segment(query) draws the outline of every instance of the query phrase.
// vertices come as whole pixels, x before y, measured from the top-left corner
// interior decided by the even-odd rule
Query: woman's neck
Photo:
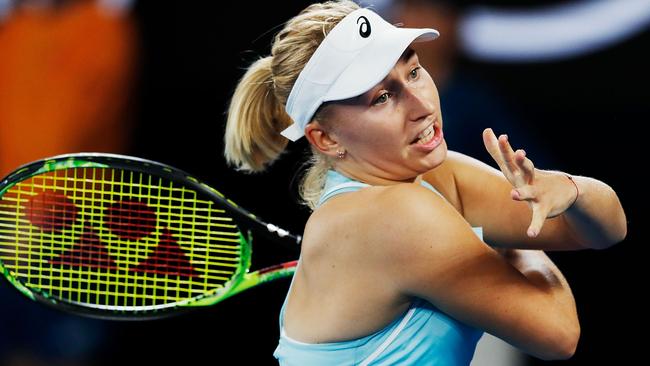
[[[394,185],[402,183],[419,183],[422,178],[421,174],[402,180],[391,178],[386,178],[367,172],[359,170],[351,169],[344,167],[339,166],[332,169],[347,177],[363,183],[375,186],[383,186]]]

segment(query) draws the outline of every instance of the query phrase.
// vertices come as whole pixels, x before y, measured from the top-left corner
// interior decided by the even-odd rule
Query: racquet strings
[[[219,206],[199,193],[175,182],[141,172],[111,168],[67,168],[37,175],[20,182],[9,189],[0,200],[0,258],[12,277],[34,292],[58,301],[107,310],[151,310],[168,307],[214,293],[235,275],[241,263],[241,235],[231,216]]]

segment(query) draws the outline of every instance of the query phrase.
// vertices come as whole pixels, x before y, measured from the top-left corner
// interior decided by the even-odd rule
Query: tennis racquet
[[[301,238],[262,220],[233,203],[217,191],[184,172],[160,163],[127,156],[95,153],[85,153],[59,156],[27,164],[0,181],[0,270],[11,284],[31,299],[78,314],[111,319],[141,319],[158,317],[193,308],[213,305],[244,290],[294,273],[297,260],[250,272],[253,232],[263,234],[272,240],[291,245],[300,244]]]

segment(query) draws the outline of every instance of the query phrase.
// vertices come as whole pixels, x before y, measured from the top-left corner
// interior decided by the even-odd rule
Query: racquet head
[[[112,319],[137,319],[157,317],[192,308],[211,305],[253,286],[278,278],[290,275],[295,271],[296,261],[289,262],[250,273],[253,233],[260,233],[282,243],[300,243],[301,238],[263,221],[238,206],[217,191],[182,171],[160,163],[121,155],[89,153],[60,156],[32,163],[18,169],[0,182],[0,268],[6,279],[25,295],[34,300],[79,314]]]

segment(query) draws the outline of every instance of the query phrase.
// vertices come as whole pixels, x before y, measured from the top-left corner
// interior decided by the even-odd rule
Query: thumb
[[[532,238],[537,237],[542,227],[547,216],[547,213],[538,205],[533,206],[533,211],[531,223],[527,231],[527,235]]]

